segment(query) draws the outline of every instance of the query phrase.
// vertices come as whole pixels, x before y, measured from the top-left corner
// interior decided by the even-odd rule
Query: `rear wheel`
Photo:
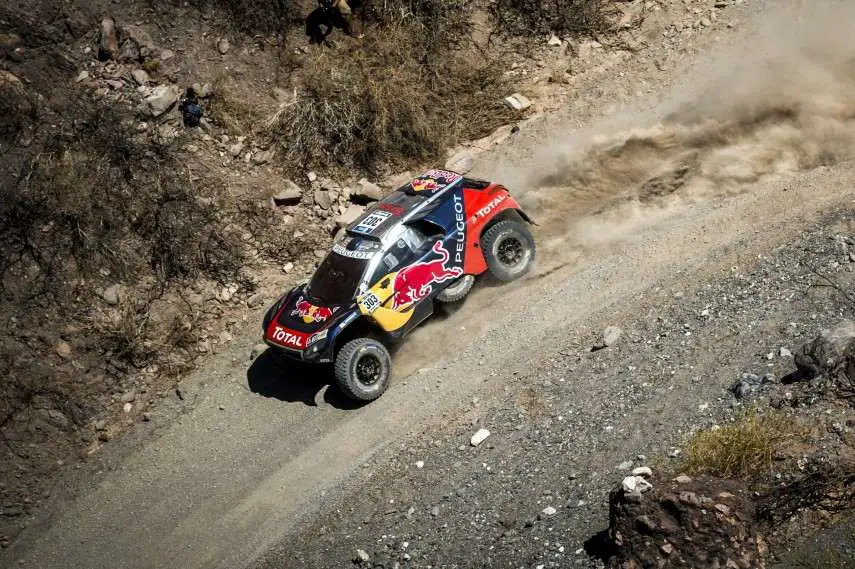
[[[334,371],[337,385],[344,395],[352,399],[363,401],[370,401],[378,398],[387,389],[391,374],[391,357],[385,346],[380,342],[372,338],[357,338],[344,345],[335,358]]]
[[[475,280],[474,275],[462,275],[451,284],[440,292],[436,297],[437,301],[444,303],[453,303],[462,300],[471,290]]]
[[[515,220],[505,220],[497,223],[489,228],[484,234],[481,240],[482,250],[490,273],[496,278],[502,281],[512,281],[525,275],[530,269],[535,257],[535,245],[533,237],[527,227]]]

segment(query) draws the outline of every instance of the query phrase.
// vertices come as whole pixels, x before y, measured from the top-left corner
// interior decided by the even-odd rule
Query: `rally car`
[[[264,340],[279,355],[308,362],[333,363],[336,383],[345,396],[366,402],[377,398],[388,388],[391,372],[391,359],[388,347],[401,339],[434,312],[434,302],[449,303],[460,301],[468,294],[477,275],[487,272],[500,281],[510,281],[527,274],[535,258],[535,242],[526,224],[534,223],[504,187],[496,183],[466,178],[455,172],[434,168],[417,177],[372,206],[342,231],[308,283],[301,284],[281,297],[267,312],[262,323]]]

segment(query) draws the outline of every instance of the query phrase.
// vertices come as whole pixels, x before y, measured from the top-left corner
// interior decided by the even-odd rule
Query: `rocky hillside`
[[[6,446],[0,468],[0,546],[8,545],[49,490],[54,473],[96,452],[135,423],[149,420],[160,399],[181,396],[180,377],[232,342],[239,323],[290,282],[307,276],[324,253],[334,233],[364,207],[411,176],[394,172],[445,160],[449,146],[475,139],[470,151],[452,157],[454,167],[466,168],[475,152],[500,142],[513,126],[501,126],[536,110],[524,95],[512,96],[530,70],[542,67],[543,55],[562,51],[559,66],[579,56],[575,46],[600,46],[590,36],[623,33],[641,21],[641,2],[625,13],[610,2],[568,0],[561,8],[568,17],[550,27],[561,36],[528,38],[523,27],[493,38],[495,22],[547,18],[541,7],[502,3],[498,12],[440,2],[371,5],[357,17],[361,39],[336,33],[325,47],[308,45],[302,21],[311,6],[238,2],[68,2],[30,0],[0,7],[0,287],[0,321],[7,323],[0,341],[0,373],[10,379],[0,387],[0,428]],[[197,127],[184,124],[179,100],[189,86],[198,93],[205,114]],[[471,33],[477,42],[463,50],[450,47]],[[446,124],[447,135],[437,137],[433,124]],[[442,65],[444,79],[427,80]],[[432,35],[417,32],[425,25],[439,31]],[[495,54],[474,59],[473,49]]]

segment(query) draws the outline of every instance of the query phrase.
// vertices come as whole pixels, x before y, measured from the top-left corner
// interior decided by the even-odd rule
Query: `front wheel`
[[[535,245],[533,237],[527,227],[515,220],[505,220],[497,223],[489,228],[484,234],[481,240],[481,247],[490,273],[496,278],[502,281],[512,281],[525,275],[530,269],[535,257]]]
[[[372,338],[358,338],[349,342],[342,347],[335,359],[334,369],[337,387],[349,398],[361,401],[371,401],[380,397],[387,388],[391,377],[391,357],[385,346],[380,342]]]
[[[453,303],[461,300],[468,295],[473,286],[475,279],[474,275],[462,275],[439,293],[436,298],[439,302],[446,303]]]

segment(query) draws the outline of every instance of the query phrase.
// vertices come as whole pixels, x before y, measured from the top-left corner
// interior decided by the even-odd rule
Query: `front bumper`
[[[332,352],[330,345],[327,341],[319,341],[303,350],[296,349],[282,346],[269,340],[264,341],[276,354],[291,360],[306,362],[328,363],[332,361]]]

